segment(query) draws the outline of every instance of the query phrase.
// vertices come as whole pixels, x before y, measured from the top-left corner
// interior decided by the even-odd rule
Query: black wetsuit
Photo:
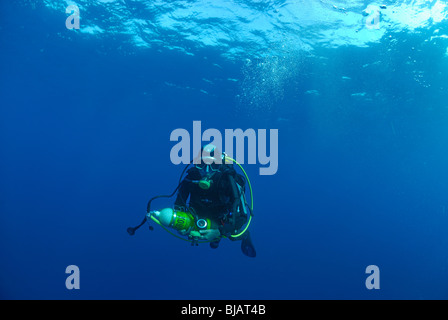
[[[214,172],[211,178],[212,182],[210,188],[206,190],[200,188],[198,184],[193,182],[201,179],[201,174],[200,169],[193,167],[187,171],[187,175],[181,184],[175,204],[175,207],[186,207],[188,197],[190,197],[188,207],[192,208],[198,218],[206,218],[211,219],[214,225],[213,228],[218,228],[222,234],[226,234],[234,232],[242,227],[248,218],[243,214],[241,202],[237,184],[244,185],[244,180],[237,174],[232,166],[228,165],[223,165],[219,171]]]

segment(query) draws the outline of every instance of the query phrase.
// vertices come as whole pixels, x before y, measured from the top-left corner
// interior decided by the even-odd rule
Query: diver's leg
[[[210,246],[212,249],[216,249],[220,246],[219,245],[221,238],[218,239],[214,241],[210,242]]]

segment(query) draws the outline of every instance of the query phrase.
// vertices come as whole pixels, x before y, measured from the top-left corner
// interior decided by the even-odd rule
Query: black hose
[[[177,191],[180,187],[182,183],[182,178],[186,170],[190,165],[193,161],[192,159],[191,161],[184,169],[179,179],[179,182],[175,190],[169,195],[162,195],[156,196],[152,198],[148,201],[147,208],[146,212],[149,213],[150,211],[151,202],[156,199],[161,198],[169,198],[173,196]],[[146,215],[142,221],[138,226],[132,227],[127,228],[127,231],[130,236],[133,236],[138,229],[142,226],[144,225],[147,220]],[[149,226],[150,230],[154,230],[152,226]]]

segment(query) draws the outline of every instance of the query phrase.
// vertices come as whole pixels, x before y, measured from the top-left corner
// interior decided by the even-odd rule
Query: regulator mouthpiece
[[[208,190],[209,189],[211,185],[210,180],[203,179],[198,182],[199,187],[204,190]]]

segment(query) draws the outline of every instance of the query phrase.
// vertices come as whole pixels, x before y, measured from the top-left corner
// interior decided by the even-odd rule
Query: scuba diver
[[[147,221],[152,220],[158,224],[171,234],[181,239],[186,240],[169,231],[166,227],[176,229],[180,235],[185,236],[192,245],[197,245],[200,241],[209,242],[211,248],[217,249],[222,238],[227,238],[233,241],[241,240],[241,249],[244,255],[255,258],[256,252],[248,229],[253,213],[253,203],[252,190],[247,176],[244,170],[238,162],[222,153],[212,143],[201,148],[200,154],[184,169],[175,192],[168,196],[156,196],[149,201],[147,208],[147,215],[139,226],[127,229],[130,236]],[[171,197],[178,191],[174,205],[174,209],[166,208],[159,211],[150,211],[150,205],[153,200],[160,197]],[[245,186],[247,180],[251,195],[251,206],[247,203],[245,195]],[[234,168],[233,163],[237,164],[242,170],[245,176],[238,174]],[[186,178],[181,179],[185,171],[191,163],[195,164],[187,172]]]

